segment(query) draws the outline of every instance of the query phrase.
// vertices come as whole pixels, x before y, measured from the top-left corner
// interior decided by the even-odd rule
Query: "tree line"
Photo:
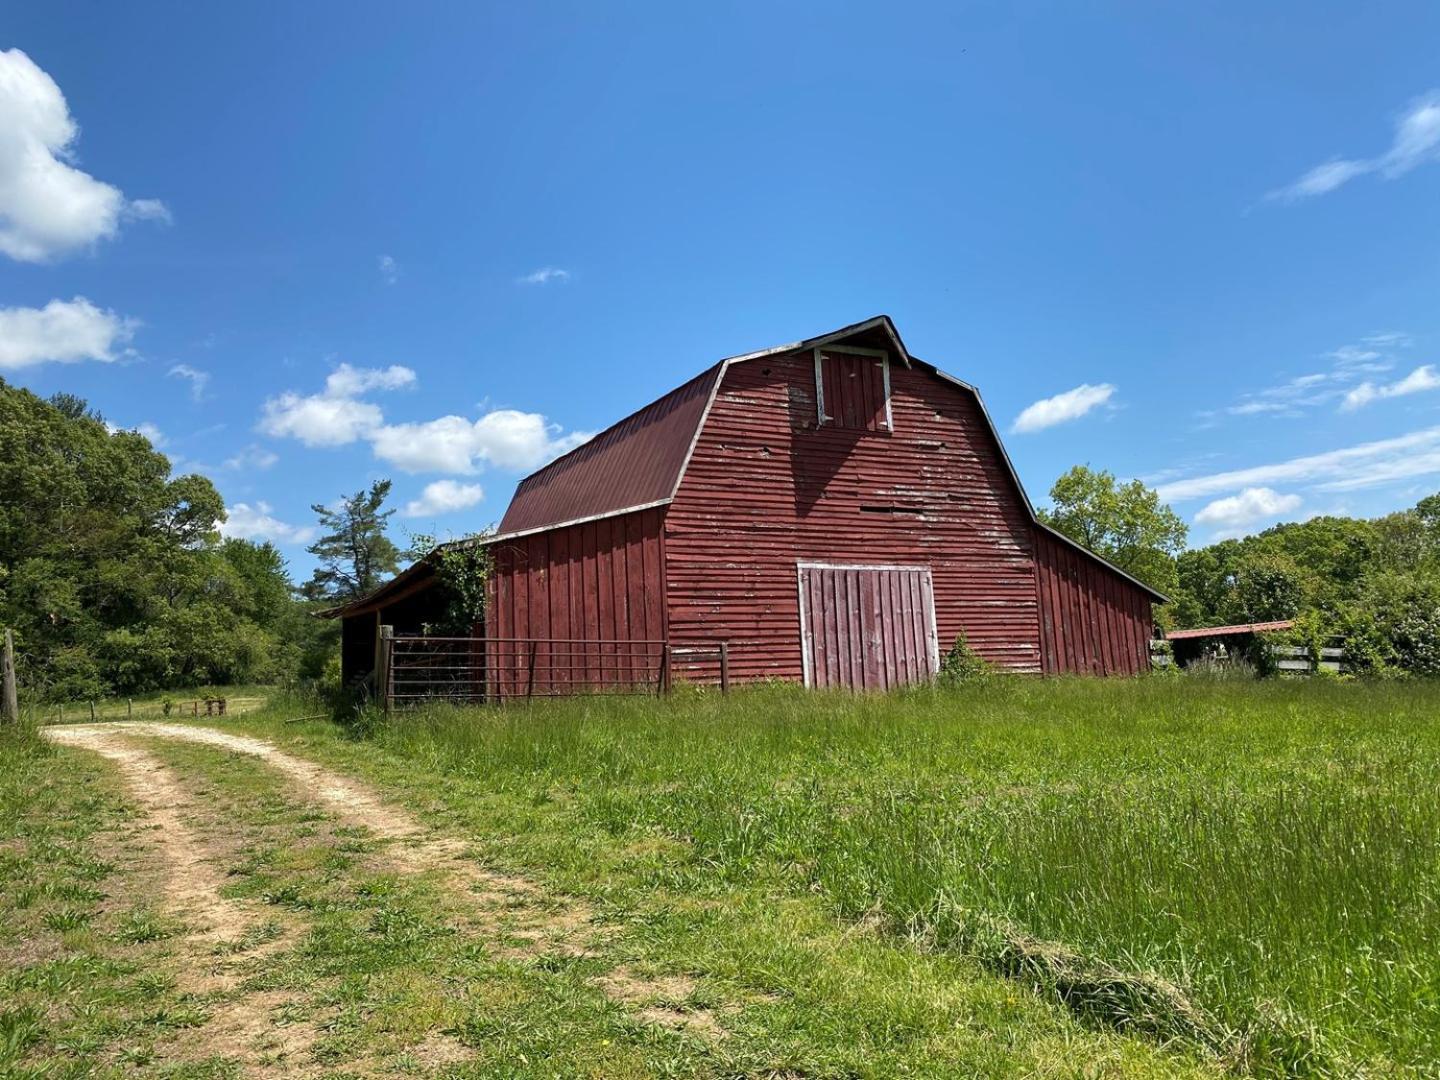
[[[110,428],[82,399],[64,393],[46,399],[0,380],[0,625],[14,628],[20,684],[33,700],[73,700],[206,685],[282,682],[320,677],[336,650],[337,626],[313,617],[317,610],[370,590],[397,569],[403,556],[385,534],[388,481],[346,499],[336,507],[315,506],[323,534],[310,549],[321,563],[311,579],[296,589],[282,553],[271,543],[221,536],[224,502],[211,480],[198,474],[173,475],[170,461],[141,433]]]

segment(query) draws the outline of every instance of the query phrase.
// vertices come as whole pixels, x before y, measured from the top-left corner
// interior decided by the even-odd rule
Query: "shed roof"
[[[1285,630],[1292,628],[1294,624],[1292,620],[1278,620],[1265,622],[1257,622],[1187,629],[1167,632],[1166,637],[1170,641]]]

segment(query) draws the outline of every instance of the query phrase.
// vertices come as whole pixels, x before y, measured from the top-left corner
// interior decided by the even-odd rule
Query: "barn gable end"
[[[732,670],[741,677],[804,678],[805,648],[801,638],[799,564],[927,566],[933,581],[936,632],[946,646],[962,631],[985,657],[1016,671],[1040,672],[1042,663],[1032,520],[973,394],[871,341],[857,347],[847,340],[729,363],[665,521],[671,640],[680,644],[729,639]],[[836,385],[836,361],[851,371],[843,400],[820,403],[818,396]],[[888,411],[874,400],[888,382]],[[695,677],[711,676],[702,664]]]

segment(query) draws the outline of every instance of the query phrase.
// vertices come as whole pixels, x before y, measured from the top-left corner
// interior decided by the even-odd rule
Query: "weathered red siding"
[[[666,636],[664,553],[660,509],[650,509],[545,531],[496,543],[492,548],[493,566],[486,630],[488,639],[539,638],[585,641],[658,641]],[[533,668],[541,673],[536,692],[548,692],[553,681],[576,685],[607,683],[631,664],[632,651],[599,645],[589,648],[541,645]],[[499,643],[491,645],[492,666],[512,688],[528,678],[530,657],[521,649]]]
[[[984,657],[1017,671],[1041,672],[1041,640],[1033,552],[1035,528],[973,394],[924,370],[906,368],[892,357],[890,374],[894,431],[816,427],[814,355],[809,349],[729,365],[665,523],[670,638],[679,647],[729,640],[732,672],[736,677],[802,679],[797,562],[888,563],[929,566],[933,576],[938,634],[942,653],[962,631]],[[712,664],[703,661],[681,675],[712,679]]]
[[[1036,528],[1036,586],[1040,598],[1043,669],[1046,673],[1135,674],[1149,669],[1149,643],[1153,630],[1151,598],[1146,592],[1092,558],[1044,530]]]

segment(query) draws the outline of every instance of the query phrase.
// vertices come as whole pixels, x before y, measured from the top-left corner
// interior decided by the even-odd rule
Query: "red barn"
[[[521,481],[491,544],[495,567],[485,633],[498,657],[510,642],[544,640],[548,667],[573,643],[606,641],[617,666],[634,662],[622,642],[669,643],[676,677],[712,681],[718,674],[714,643],[728,642],[731,676],[743,679],[779,678],[819,686],[883,688],[928,678],[959,634],[989,661],[1022,673],[1132,674],[1148,669],[1153,603],[1166,598],[1039,522],[975,388],[910,355],[889,317],[881,316],[818,337],[724,360]]]

